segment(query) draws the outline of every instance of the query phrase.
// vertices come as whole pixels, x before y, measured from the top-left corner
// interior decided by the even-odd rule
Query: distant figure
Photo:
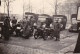
[[[10,30],[10,21],[8,16],[6,16],[6,18],[4,20],[4,26],[3,30],[4,38],[5,40],[9,40],[10,32],[9,28]]]
[[[16,20],[14,16],[11,22],[12,24],[12,35],[15,31],[16,27],[17,19]]]
[[[55,42],[56,41],[60,41],[60,27],[61,29],[60,24],[57,19],[56,22],[54,26],[54,35],[56,38]]]
[[[33,26],[35,21],[33,16],[31,16],[30,20],[29,20],[31,28]]]
[[[17,19],[14,18],[16,17],[13,17],[12,22],[12,26],[13,28],[16,24],[17,23]]]
[[[22,24],[23,30],[25,28],[27,20],[25,19],[27,18],[23,18],[22,20]]]

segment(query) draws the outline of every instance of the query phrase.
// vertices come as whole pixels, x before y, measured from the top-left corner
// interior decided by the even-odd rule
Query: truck
[[[69,32],[76,32],[76,33],[80,30],[79,26],[80,28],[80,3],[78,3],[77,8],[77,14],[72,14],[71,17],[71,27],[69,28]]]

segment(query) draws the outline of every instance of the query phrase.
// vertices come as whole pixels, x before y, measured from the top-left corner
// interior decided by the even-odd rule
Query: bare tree
[[[4,3],[5,1],[7,8],[8,16],[9,18],[9,14],[10,10],[9,12],[10,8],[10,3],[16,0],[4,0]]]
[[[52,2],[49,3],[48,1],[49,5],[51,5],[54,10],[55,8],[54,12],[55,10],[55,15],[59,14],[58,13],[58,9],[62,7],[58,7],[62,4],[57,1],[59,0],[55,0],[55,4]]]

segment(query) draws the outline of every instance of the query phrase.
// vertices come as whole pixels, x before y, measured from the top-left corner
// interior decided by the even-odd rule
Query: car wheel
[[[44,34],[43,37],[44,40],[47,40],[48,39],[48,35],[46,34]]]
[[[36,35],[33,36],[35,37],[33,38],[38,39],[38,36]]]

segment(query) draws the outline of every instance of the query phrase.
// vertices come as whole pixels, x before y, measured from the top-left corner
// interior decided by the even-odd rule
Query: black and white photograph
[[[0,0],[0,54],[79,54],[80,52],[80,0]]]

